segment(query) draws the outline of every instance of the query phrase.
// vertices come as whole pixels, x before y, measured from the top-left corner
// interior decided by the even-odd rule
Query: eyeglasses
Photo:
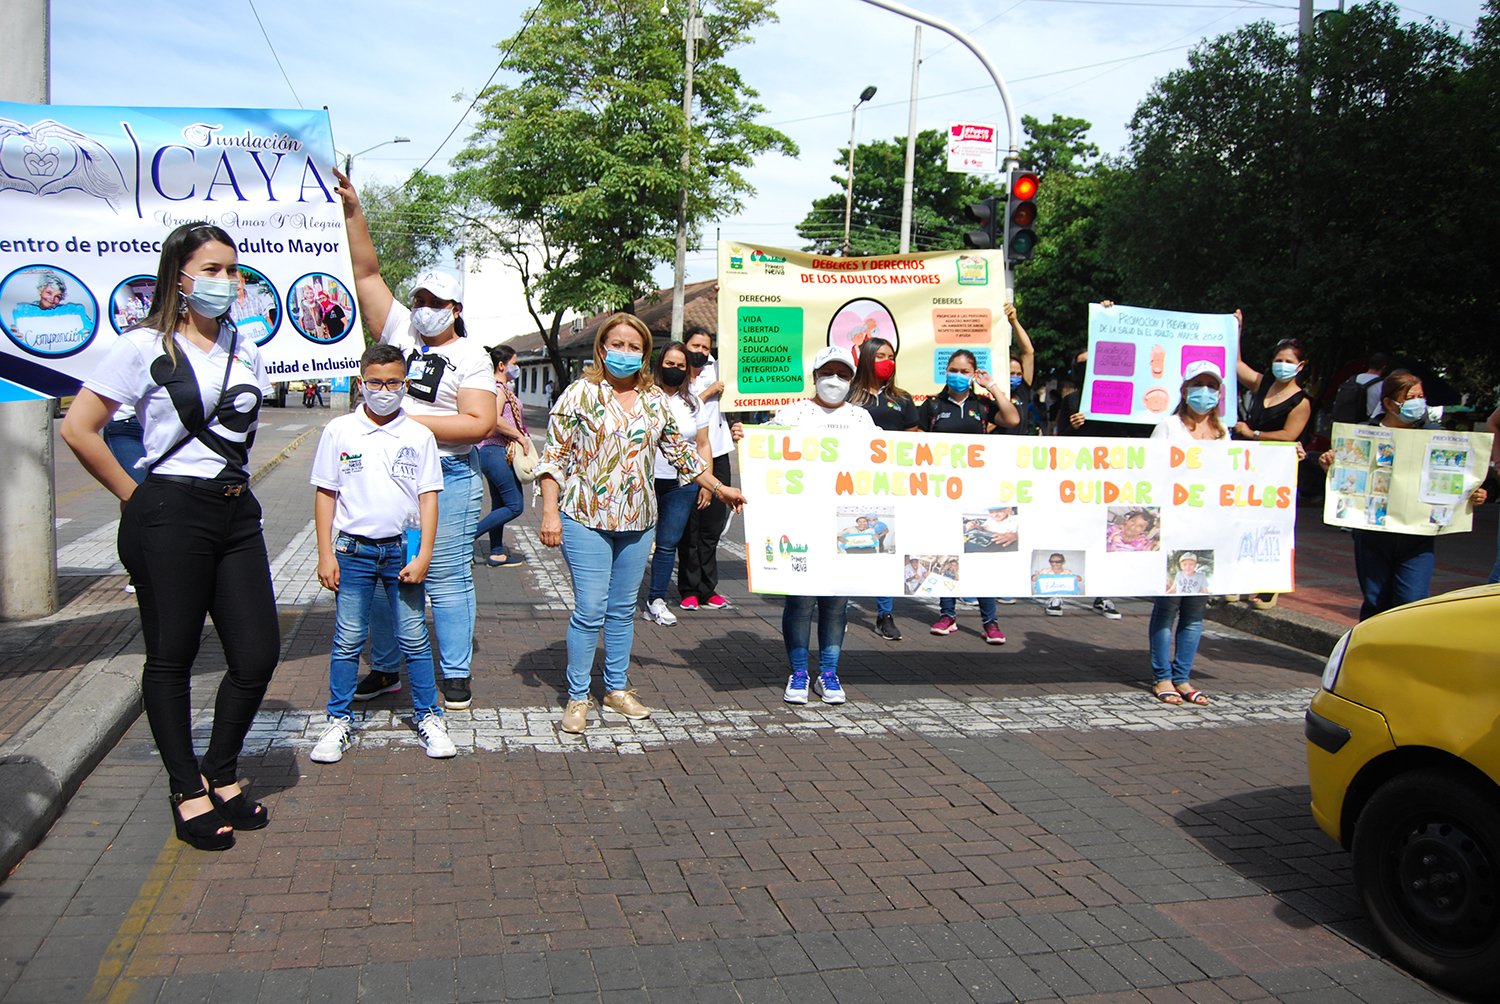
[[[405,379],[374,380],[372,379],[367,379],[363,381],[367,389],[386,391],[393,391],[402,388],[405,384]]]

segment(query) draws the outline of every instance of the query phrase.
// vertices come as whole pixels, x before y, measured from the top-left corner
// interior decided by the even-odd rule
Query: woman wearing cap
[[[1153,693],[1160,702],[1172,705],[1208,703],[1208,698],[1190,684],[1189,679],[1201,637],[1208,595],[1179,590],[1175,579],[1166,595],[1155,597],[1148,630],[1153,678]],[[1187,365],[1181,387],[1179,405],[1153,432],[1152,439],[1165,439],[1173,443],[1222,440],[1229,434],[1218,418],[1223,382],[1220,368],[1210,361],[1198,360]]]
[[[1392,608],[1426,598],[1429,594],[1435,562],[1435,537],[1401,532],[1354,529],[1352,533],[1356,571],[1363,599],[1359,617],[1361,621]],[[1385,378],[1381,388],[1382,414],[1370,424],[1393,429],[1439,428],[1429,418],[1423,385],[1420,378],[1408,371],[1399,371]],[[1470,496],[1473,506],[1482,505],[1488,497],[1484,487],[1477,487]],[[1330,449],[1319,456],[1319,464],[1326,471],[1334,464],[1334,452]],[[1405,487],[1394,481],[1390,486],[1393,492]]]
[[[591,366],[565,390],[551,413],[546,446],[536,468],[542,496],[541,541],[547,547],[561,547],[573,581],[575,604],[567,629],[567,702],[560,726],[565,732],[582,733],[588,725],[593,661],[602,629],[604,644],[604,707],[627,719],[647,719],[652,713],[628,686],[627,671],[633,640],[636,599],[652,543],[658,514],[653,472],[658,449],[666,454],[674,467],[737,512],[745,504],[742,492],[721,482],[679,432],[670,406],[643,363],[651,355],[651,331],[638,317],[619,313],[598,326]]]
[[[810,687],[828,704],[842,704],[846,699],[837,671],[847,617],[848,597],[786,596],[782,621],[783,637],[790,665],[790,674],[783,700],[793,704],[807,704]],[[786,406],[774,416],[770,424],[779,426],[836,428],[875,431],[876,426],[867,411],[846,402],[857,369],[849,349],[832,345],[819,350],[813,364],[814,396]],[[811,620],[815,609],[818,615],[819,675],[809,680]]]
[[[472,568],[473,542],[484,497],[475,447],[496,428],[497,400],[493,369],[486,350],[465,336],[461,280],[449,273],[431,268],[416,277],[409,307],[396,301],[380,273],[378,259],[358,197],[347,177],[335,168],[337,191],[343,201],[358,305],[370,330],[379,332],[380,341],[400,348],[409,357],[405,412],[434,433],[441,457],[445,485],[439,495],[438,527],[425,589],[431,604],[444,703],[451,710],[467,709],[471,702],[471,664],[476,605]],[[377,603],[371,610],[371,673],[355,688],[356,701],[400,690],[399,653],[387,607]]]

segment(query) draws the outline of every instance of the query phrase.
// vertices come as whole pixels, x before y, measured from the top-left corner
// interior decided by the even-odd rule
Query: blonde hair
[[[653,386],[651,369],[648,364],[652,354],[652,337],[649,327],[635,315],[622,312],[611,316],[597,328],[593,352],[593,361],[584,369],[583,379],[596,384],[604,383],[606,370],[604,364],[605,353],[604,342],[610,331],[621,325],[629,327],[639,335],[642,341],[643,365],[636,375],[636,390],[644,391]]]

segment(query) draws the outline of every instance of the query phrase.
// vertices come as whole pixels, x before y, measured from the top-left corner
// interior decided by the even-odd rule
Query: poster
[[[259,344],[273,382],[354,372],[362,349],[341,205],[334,192],[332,128],[326,111],[39,106],[0,102],[0,310],[0,378],[53,397],[72,394],[120,332],[146,315],[153,299],[161,240],[182,223],[207,220],[236,238],[242,289],[230,313],[242,336]]]
[[[1183,374],[1189,364],[1203,359],[1214,363],[1225,377],[1218,415],[1227,429],[1236,423],[1237,383],[1235,368],[1238,357],[1238,326],[1233,314],[1197,314],[1115,305],[1089,304],[1088,360],[1081,409],[1086,418],[1155,425],[1178,406]]]
[[[1466,499],[1486,478],[1493,436],[1488,433],[1454,432],[1338,423],[1333,426],[1331,451],[1334,459],[1327,472],[1324,511],[1324,523],[1351,528],[1429,535],[1466,532],[1472,529],[1472,506]]]
[[[980,370],[1008,373],[1010,327],[1002,309],[1006,298],[1003,252],[979,250],[842,258],[726,241],[719,244],[719,373],[726,386],[722,403],[725,411],[771,410],[811,395],[810,361],[820,349],[831,343],[855,349],[871,336],[889,341],[897,351],[896,385],[916,395],[932,395],[944,383],[949,357],[960,348],[973,352]]]
[[[947,172],[997,174],[997,128],[994,124],[949,122],[947,141]]]
[[[1164,594],[1278,592],[1292,589],[1297,465],[1294,445],[1218,441],[1179,446],[1160,440],[939,435],[752,426],[738,446],[742,487],[752,502],[744,511],[749,584],[754,592],[805,595],[890,596],[1148,596]]]

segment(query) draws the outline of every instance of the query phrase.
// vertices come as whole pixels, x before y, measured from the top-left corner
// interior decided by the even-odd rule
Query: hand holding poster
[[[1490,433],[1454,432],[1336,423],[1333,428],[1331,450],[1323,456],[1327,463],[1324,522],[1351,528],[1432,536],[1472,530],[1472,507],[1468,499],[1485,480],[1493,437]]]
[[[1237,396],[1238,326],[1233,314],[1197,314],[1115,305],[1089,304],[1088,364],[1080,409],[1086,418],[1154,425],[1178,406],[1183,375],[1190,364],[1203,359],[1213,363],[1224,377],[1219,412],[1221,422],[1232,429],[1236,421]]]

